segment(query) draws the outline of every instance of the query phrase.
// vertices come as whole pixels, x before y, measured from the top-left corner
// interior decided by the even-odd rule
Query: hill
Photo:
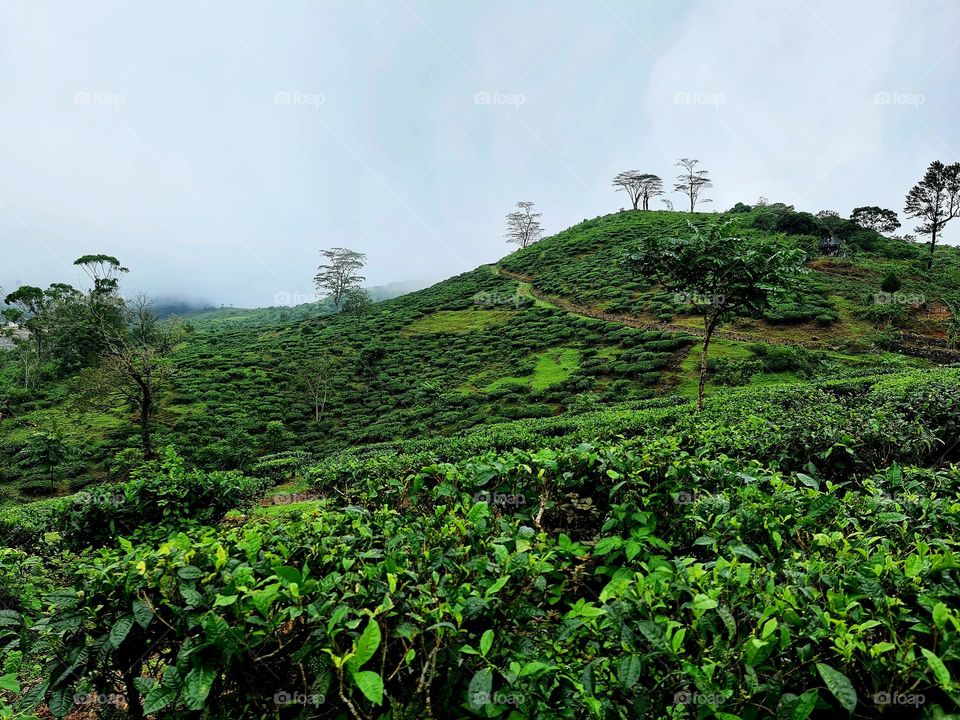
[[[8,500],[0,515],[0,717],[270,718],[639,718],[878,717],[897,705],[939,719],[960,705],[960,540],[960,373],[951,348],[960,252],[944,247],[932,273],[925,273],[921,247],[776,206],[718,215],[628,211],[596,218],[488,265],[357,313],[282,315],[274,309],[196,315],[173,349],[153,428],[159,458],[142,458],[131,413],[124,407],[93,407],[82,370],[23,390],[16,352],[0,355],[0,485]],[[645,234],[675,234],[720,220],[744,237],[809,251],[803,285],[760,317],[737,318],[714,340],[706,407],[698,411],[694,399],[701,327],[695,307],[627,270],[626,258]],[[838,255],[818,256],[822,239],[839,239]]]
[[[204,467],[249,469],[263,456],[296,449],[317,457],[355,445],[458,432],[483,424],[580,412],[597,406],[693,392],[700,351],[694,338],[702,331],[694,309],[628,271],[623,260],[644,233],[683,233],[689,224],[730,220],[732,232],[762,239],[772,232],[757,228],[767,210],[723,216],[664,212],[620,212],[585,222],[502,260],[419,291],[377,304],[364,317],[328,316],[316,305],[248,311],[221,308],[188,317],[193,329],[176,354],[177,372],[165,392],[156,417],[157,445],[175,444],[188,460]],[[946,346],[948,314],[941,311],[960,283],[960,252],[942,248],[934,273],[924,274],[922,247],[858,229],[844,245],[845,256],[813,259],[801,294],[775,306],[765,319],[742,318],[723,330],[714,345],[710,391],[726,385],[762,385],[928,364],[925,355],[943,363],[957,358]],[[0,423],[0,487],[9,496],[71,492],[96,479],[122,476],[136,460],[136,441],[127,412],[90,410],[65,402],[74,379],[22,394],[13,416]],[[894,273],[903,284],[896,303],[875,303],[884,276]],[[816,253],[816,236],[779,234],[780,238]],[[311,376],[323,378],[322,413],[310,390]],[[3,369],[10,387],[19,371],[11,361]]]

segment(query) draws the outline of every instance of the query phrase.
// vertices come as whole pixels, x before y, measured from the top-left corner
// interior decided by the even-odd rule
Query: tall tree
[[[915,229],[921,234],[930,236],[930,253],[927,263],[928,271],[932,267],[937,238],[946,224],[960,213],[960,162],[945,166],[941,161],[933,161],[928,168],[923,177],[907,194],[904,211],[908,217],[919,218],[922,223]]]
[[[359,272],[366,264],[366,255],[346,248],[332,248],[321,252],[328,262],[320,265],[314,280],[319,291],[326,291],[333,301],[336,311],[340,310],[346,294],[353,288],[358,288],[365,279]]]
[[[118,258],[105,254],[91,254],[82,256],[74,261],[74,265],[83,269],[93,283],[90,293],[92,298],[98,298],[102,296],[112,294],[118,289],[120,277],[125,273],[129,272],[128,268],[122,266]]]
[[[895,211],[874,206],[862,206],[854,209],[851,214],[850,219],[858,225],[864,228],[873,230],[879,233],[890,233],[902,226]]]
[[[630,170],[622,172],[616,175],[612,183],[614,187],[627,193],[635,210],[642,206],[642,210],[649,210],[649,201],[651,197],[663,194],[662,185],[662,179],[657,175]]]
[[[700,200],[700,192],[713,187],[708,170],[696,170],[699,160],[686,158],[681,158],[675,165],[683,168],[684,172],[678,175],[674,186],[675,190],[684,194],[689,198],[690,212],[694,212],[697,202],[712,202],[708,199]]]
[[[314,408],[314,422],[319,423],[323,416],[333,383],[334,360],[328,351],[324,350],[316,356],[309,358],[304,362],[299,364],[295,372],[295,376],[298,383],[306,392],[310,398]]]
[[[504,236],[508,243],[517,244],[521,249],[525,248],[541,239],[543,232],[542,226],[539,220],[542,214],[535,211],[533,202],[525,201],[516,203],[518,210],[510,213],[506,216],[507,231]]]
[[[709,347],[713,334],[718,326],[735,316],[762,314],[776,296],[789,290],[798,274],[803,271],[805,256],[802,251],[777,244],[771,240],[759,241],[727,236],[724,231],[729,222],[715,224],[702,231],[690,224],[690,236],[674,239],[651,235],[643,240],[637,252],[628,261],[635,271],[662,284],[667,289],[695,300],[693,306],[703,314],[704,328],[697,407],[702,410],[706,378]]]
[[[81,384],[81,402],[108,407],[121,403],[128,404],[136,413],[140,434],[141,447],[145,458],[153,458],[152,425],[159,391],[176,370],[171,356],[174,347],[182,337],[183,329],[179,324],[160,321],[151,309],[149,299],[139,295],[123,308],[121,325],[109,323],[100,326],[106,342],[100,364],[83,372]]]

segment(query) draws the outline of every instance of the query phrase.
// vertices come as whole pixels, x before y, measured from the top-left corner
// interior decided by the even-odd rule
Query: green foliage
[[[141,528],[151,530],[156,527],[167,529],[183,527],[190,522],[204,523],[218,521],[228,510],[249,502],[260,496],[267,483],[263,480],[246,477],[235,471],[207,472],[187,469],[184,462],[173,450],[168,448],[160,464],[151,464],[135,472],[131,479],[123,483],[89,487],[71,499],[65,507],[62,526],[58,526],[68,544],[76,548],[104,545],[113,541],[116,537],[134,534]]]

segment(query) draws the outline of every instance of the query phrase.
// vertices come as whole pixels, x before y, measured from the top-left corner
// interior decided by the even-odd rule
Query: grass
[[[440,333],[467,333],[483,329],[492,325],[508,321],[514,313],[506,310],[460,310],[456,311],[439,311],[417,320],[406,327],[400,334],[405,336],[410,335]]]
[[[486,392],[491,392],[512,385],[524,385],[536,390],[543,390],[564,381],[579,369],[580,352],[572,348],[558,348],[543,352],[539,356],[531,374],[523,376],[509,376],[500,378],[490,383],[482,389]]]

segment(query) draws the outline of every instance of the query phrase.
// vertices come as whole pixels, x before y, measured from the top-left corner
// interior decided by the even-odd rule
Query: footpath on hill
[[[590,307],[574,303],[566,299],[544,293],[534,286],[532,277],[511,271],[494,264],[492,268],[494,273],[518,282],[520,295],[569,313],[646,330],[684,333],[701,338],[706,334],[704,328],[676,323],[663,323],[644,321],[634,316],[600,311]],[[960,362],[960,351],[946,347],[944,343],[926,337],[900,332],[900,341],[894,349],[902,353],[927,359],[933,362],[946,364]],[[726,330],[716,330],[713,334],[714,339],[720,338],[740,342],[798,346],[810,349],[829,349],[829,345],[822,342],[768,337]]]
[[[600,311],[592,308],[574,303],[562,298],[545,294],[533,286],[531,277],[510,271],[498,266],[493,266],[495,273],[520,282],[519,295],[528,297],[545,304],[573,314],[651,331],[684,333],[702,338],[705,334],[704,328],[676,323],[664,323],[644,321],[634,316]],[[760,342],[783,345],[797,345],[813,349],[823,349],[823,344],[810,341],[788,340],[773,338],[762,338],[755,335],[724,330],[717,330],[712,334],[714,339],[720,338],[742,342]]]

